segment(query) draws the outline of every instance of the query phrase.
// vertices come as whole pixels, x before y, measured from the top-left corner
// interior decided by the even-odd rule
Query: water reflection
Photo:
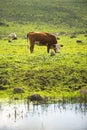
[[[26,101],[15,101],[11,103],[7,102],[0,102],[0,130],[87,130],[87,103],[68,103],[70,104],[64,103],[46,104],[40,104],[42,105],[37,104],[35,105]]]

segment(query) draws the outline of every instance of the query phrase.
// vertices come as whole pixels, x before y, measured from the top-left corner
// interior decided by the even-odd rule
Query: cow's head
[[[53,48],[55,52],[55,53],[59,53],[60,52],[60,48],[64,46],[61,44],[55,44],[54,43]]]

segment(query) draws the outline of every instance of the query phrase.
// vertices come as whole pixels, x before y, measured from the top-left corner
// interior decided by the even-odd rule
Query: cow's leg
[[[50,46],[47,46],[47,52],[49,53],[50,50]]]
[[[30,52],[33,53],[34,47],[34,45],[30,45]]]

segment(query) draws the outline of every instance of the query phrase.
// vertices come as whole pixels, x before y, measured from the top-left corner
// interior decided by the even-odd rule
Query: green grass
[[[29,50],[26,46],[26,39],[19,39],[16,41],[11,41],[13,42],[9,44],[7,40],[0,40],[0,85],[7,89],[5,90],[0,91],[0,97],[1,97],[20,96],[20,94],[15,94],[13,93],[13,89],[17,87],[20,87],[24,89],[23,98],[25,98],[29,95],[36,93],[37,93],[43,96],[43,97],[47,96],[53,98],[57,98],[61,99],[63,97],[69,98],[74,97],[79,97],[80,93],[79,94],[80,89],[85,88],[87,88],[87,41],[85,36],[83,35],[77,35],[77,37],[73,39],[70,38],[70,35],[66,36],[60,36],[60,41],[64,46],[59,54],[57,54],[54,56],[49,56],[51,55],[47,53],[46,47],[41,47],[35,46],[34,54],[30,54]],[[83,41],[81,44],[77,44],[75,40],[80,39]]]
[[[87,4],[86,0],[46,0],[38,0],[34,1],[30,0],[18,0],[16,1],[12,0],[6,1],[8,0],[0,0],[0,36],[3,35],[5,36],[11,32],[15,32],[19,35],[17,36],[25,36],[27,32],[32,31],[37,31],[56,32],[70,32],[83,33],[87,33]]]
[[[78,92],[83,88],[87,88],[87,37],[83,36],[87,33],[87,4],[86,0],[48,0],[34,0],[36,1],[28,0],[0,0],[0,86],[6,89],[4,90],[0,90],[0,98],[10,97],[14,97],[21,96],[20,94],[14,94],[12,90],[16,87],[24,88],[24,92],[22,95],[24,99],[29,95],[34,93],[38,93],[44,97],[47,96],[53,98],[58,98],[60,99],[64,97],[68,98],[75,97],[79,97],[80,93]],[[31,31],[40,31],[52,33],[55,32],[61,34],[59,36],[60,40],[58,42],[62,43],[65,46],[61,50],[61,52],[52,57],[47,52],[46,47],[41,47],[35,46],[34,54],[30,54],[29,49],[25,46],[27,45],[26,34]],[[6,40],[7,35],[12,32],[14,32],[17,34],[18,40],[10,43]],[[79,39],[83,41],[81,44],[77,44],[75,41]],[[70,38],[73,34],[77,38]]]

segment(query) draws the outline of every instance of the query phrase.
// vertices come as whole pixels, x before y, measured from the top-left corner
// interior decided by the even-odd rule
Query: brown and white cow
[[[30,52],[32,53],[34,50],[34,45],[36,44],[40,46],[47,46],[47,51],[49,54],[50,49],[52,49],[56,52],[54,53],[60,52],[60,47],[64,46],[63,45],[57,44],[57,40],[55,36],[51,34],[44,32],[29,32],[27,35],[27,42],[29,39],[30,43]]]

